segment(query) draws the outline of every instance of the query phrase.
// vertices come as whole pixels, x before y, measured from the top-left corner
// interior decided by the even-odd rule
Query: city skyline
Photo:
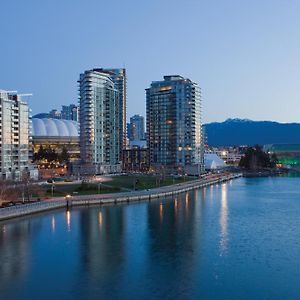
[[[0,51],[1,72],[0,79],[2,89],[9,90],[30,91],[34,95],[29,101],[33,114],[69,103],[77,103],[77,78],[81,70],[102,67],[126,68],[128,72],[128,117],[135,114],[145,115],[145,89],[151,80],[157,80],[166,74],[181,74],[196,81],[203,87],[203,123],[237,117],[258,120],[274,120],[282,122],[299,122],[300,118],[295,110],[289,109],[297,104],[300,93],[297,80],[299,76],[300,64],[298,57],[300,47],[298,30],[299,20],[297,13],[300,4],[295,1],[271,1],[244,3],[229,1],[218,4],[206,1],[189,1],[184,3],[176,1],[153,1],[149,3],[130,1],[123,3],[108,3],[102,4],[98,1],[90,1],[89,5],[73,2],[71,7],[67,2],[47,1],[37,5],[32,1],[21,2],[12,1],[2,4],[3,11],[13,12],[15,22],[10,22],[11,14],[4,13],[0,21],[1,34],[7,38]],[[81,22],[87,20],[85,15],[89,16],[89,22]],[[174,46],[168,42],[174,40]],[[105,12],[98,16],[100,10]],[[170,10],[171,14],[164,14]]]
[[[300,0],[180,0],[117,0],[113,1],[89,0],[10,0],[1,2],[0,35],[0,215],[0,299],[30,300],[35,299],[94,300],[109,299],[298,299],[300,294],[299,278],[300,228],[300,115],[297,108],[300,102],[300,33]]]

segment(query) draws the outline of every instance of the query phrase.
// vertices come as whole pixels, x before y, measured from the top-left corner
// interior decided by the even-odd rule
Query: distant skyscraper
[[[121,122],[120,119],[123,115],[122,108],[119,104],[119,93],[112,79],[108,73],[104,72],[100,69],[93,69],[80,74],[79,86],[80,118],[80,142],[81,158],[83,163],[88,169],[97,174],[116,172],[120,170],[121,146],[120,144],[122,131],[120,127]]]
[[[172,76],[164,76],[164,80],[152,82],[150,88],[146,89],[147,130],[147,143],[149,150],[150,165],[153,167],[165,166],[170,169],[174,168],[178,170],[187,166],[196,166],[199,171],[203,171],[203,144],[201,122],[201,93],[200,88],[196,83],[177,75]]]
[[[0,90],[0,171],[1,179],[13,179],[20,180],[24,176],[29,176],[33,178],[37,178],[37,171],[31,166],[30,161],[31,140],[30,135],[31,124],[30,123],[29,108],[27,103],[22,101],[21,96],[13,92],[8,92]]]
[[[56,109],[54,109],[49,112],[49,117],[52,118],[57,119],[61,119],[61,112]]]
[[[134,115],[134,116],[130,118],[130,122],[128,128],[128,136],[129,140],[141,140],[145,139],[145,130],[144,117],[140,115]]]
[[[79,108],[77,105],[73,104],[67,106],[63,105],[61,111],[59,111],[56,109],[51,110],[49,113],[39,113],[33,116],[35,118],[48,118],[59,119],[72,120],[78,122],[79,116]]]
[[[119,116],[119,122],[120,136],[119,134],[121,148],[120,149],[120,158],[122,154],[122,149],[125,149],[126,145],[126,116],[127,94],[127,80],[126,69],[124,68],[101,68],[99,69],[94,69],[102,72],[107,73],[111,76],[110,77],[114,83],[114,85],[118,92],[118,96]]]
[[[62,106],[61,115],[61,117],[62,119],[71,120],[78,122],[78,110],[79,112],[78,106],[77,106],[73,104],[66,106]]]

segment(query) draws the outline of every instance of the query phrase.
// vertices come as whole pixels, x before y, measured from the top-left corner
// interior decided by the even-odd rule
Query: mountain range
[[[209,123],[204,125],[204,129],[206,137],[206,143],[211,146],[227,146],[250,145],[261,145],[278,143],[281,144],[300,144],[300,123],[280,123],[272,121],[254,121],[247,119],[227,119],[226,121]]]

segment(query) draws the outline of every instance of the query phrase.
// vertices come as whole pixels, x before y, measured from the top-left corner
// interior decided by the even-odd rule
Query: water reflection
[[[162,223],[163,219],[163,205],[161,201],[160,203],[159,209],[160,217],[160,223]]]
[[[52,233],[55,233],[55,229],[56,225],[55,217],[53,214],[51,222],[51,227]]]
[[[0,288],[15,281],[20,279],[22,277],[26,276],[31,263],[31,243],[32,237],[37,235],[41,227],[41,220],[32,221],[29,219],[21,221],[4,224],[0,224]]]
[[[103,207],[99,212],[99,208],[89,209],[84,209],[80,210],[79,218],[80,228],[80,256],[81,254],[80,262],[82,270],[89,278],[97,279],[100,283],[107,275],[108,279],[119,267],[121,265],[124,258],[124,230],[126,226],[126,219],[124,216],[124,212],[127,206],[114,206],[112,207]]]
[[[185,207],[187,212],[188,212],[189,198],[189,194],[190,193],[186,192],[185,199]]]
[[[220,220],[220,227],[221,231],[220,244],[220,256],[224,256],[222,255],[226,254],[228,241],[228,212],[227,193],[227,184],[223,183],[221,187],[221,201]]]
[[[178,201],[176,196],[174,199],[174,212],[175,218],[177,218],[178,210]]]
[[[71,211],[69,209],[66,211],[66,214],[67,228],[69,232],[71,229]]]
[[[300,220],[299,183],[289,177],[269,180],[240,179],[231,184],[225,184],[179,195],[174,198],[162,199],[158,201],[143,202],[127,205],[93,206],[73,209],[67,213],[63,210],[34,216],[30,218],[11,221],[0,225],[0,299],[26,300],[31,299],[62,299],[66,300],[97,299],[264,299],[298,299],[300,271],[298,266],[300,249],[299,236]],[[273,190],[275,181],[280,181],[282,193],[266,193]],[[258,285],[263,289],[252,289]],[[239,200],[232,201],[231,197]]]
[[[100,209],[99,214],[99,228],[101,229],[103,221],[102,211]]]
[[[181,297],[190,286],[191,279],[196,263],[199,258],[199,252],[197,251],[201,237],[202,231],[200,222],[198,222],[199,226],[195,226],[195,220],[201,211],[201,208],[196,208],[196,202],[199,205],[198,201],[192,200],[191,196],[193,196],[194,192],[177,195],[174,199],[166,200],[162,203],[152,202],[148,207],[148,229],[150,242],[148,253],[148,265],[144,267],[149,270],[156,266],[160,281],[160,286],[171,285],[168,297]],[[184,273],[184,276],[179,275]],[[172,269],[171,273],[168,271]]]
[[[209,187],[210,191],[210,200],[212,201],[214,197],[214,186],[211,186]]]

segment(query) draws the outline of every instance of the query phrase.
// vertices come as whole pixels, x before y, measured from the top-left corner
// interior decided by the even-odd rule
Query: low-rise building
[[[217,154],[222,160],[224,160],[227,165],[231,165],[236,166],[238,165],[243,155],[243,152],[238,148],[240,147],[223,147],[219,148],[213,148],[213,152]]]
[[[46,153],[50,149],[55,155],[59,155],[64,151],[66,151],[69,159],[69,167],[74,163],[78,161],[80,157],[79,136],[79,125],[77,121],[59,119],[45,118],[41,119],[37,118],[32,118],[32,144],[34,157],[37,157],[42,148]],[[36,160],[41,178],[47,178],[66,174],[68,170],[65,163],[53,162],[56,160],[48,160],[43,158]]]
[[[148,172],[149,168],[149,162],[148,149],[140,147],[131,147],[133,148],[123,150],[122,165],[122,167],[123,171],[130,172]]]
[[[280,166],[287,167],[300,168],[300,144],[268,144],[270,145],[265,145],[263,149],[264,151],[271,155],[275,154],[277,158],[279,167]]]

